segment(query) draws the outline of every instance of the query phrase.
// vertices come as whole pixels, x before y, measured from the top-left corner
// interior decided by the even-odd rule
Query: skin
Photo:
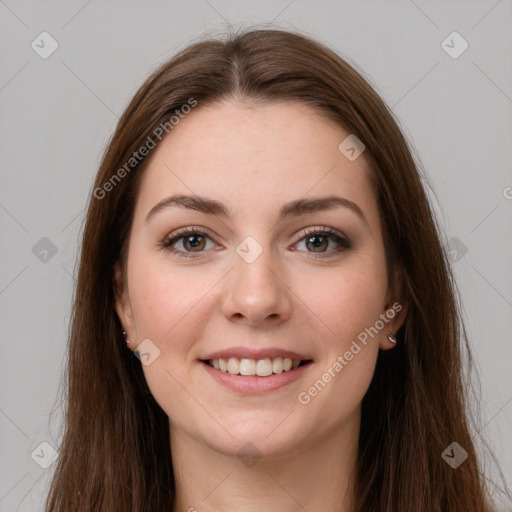
[[[364,155],[350,162],[337,148],[349,134],[305,105],[295,102],[258,105],[232,100],[213,105],[199,106],[184,118],[155,150],[140,187],[131,232],[125,281],[120,268],[115,268],[119,297],[115,307],[133,348],[147,338],[161,351],[158,357],[143,369],[149,387],[157,402],[169,416],[171,449],[177,488],[176,511],[225,511],[298,510],[351,511],[354,503],[353,483],[361,414],[361,402],[370,384],[379,351],[395,347],[386,337],[397,332],[405,317],[407,306],[390,294],[378,206],[370,184]],[[198,359],[210,352],[236,346],[277,347],[311,355],[313,362],[300,379],[266,395],[242,395],[215,382]],[[311,387],[364,330],[374,324],[397,301],[403,309],[379,331],[307,405],[299,402],[296,396]],[[323,197],[336,194],[358,204],[366,221],[344,206],[276,221],[280,206],[295,199]],[[221,201],[233,212],[230,219],[178,207],[163,209],[145,222],[148,212],[163,199],[174,194],[195,194]],[[179,228],[189,226],[200,228],[209,234],[198,253],[183,238],[172,245],[177,250],[199,256],[194,260],[169,251],[160,243]],[[314,259],[315,247],[306,242],[311,235],[299,237],[301,229],[328,226],[346,235],[353,246],[342,250],[336,241],[319,237],[321,258]],[[235,248],[249,235],[259,243],[263,252],[250,264],[239,256]],[[254,465],[244,464],[236,453],[250,441],[259,458]]]

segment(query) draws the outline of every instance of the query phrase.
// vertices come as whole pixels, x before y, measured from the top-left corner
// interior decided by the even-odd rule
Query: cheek
[[[183,412],[190,409],[190,391],[198,398],[201,394],[194,391],[195,365],[184,364],[192,358],[196,342],[204,337],[204,324],[207,320],[203,319],[205,303],[208,297],[208,293],[219,279],[211,272],[207,273],[188,270],[179,271],[156,259],[153,262],[147,255],[133,258],[133,271],[131,277],[130,295],[133,309],[138,340],[150,339],[158,348],[159,354],[151,364],[142,366],[146,381],[153,396],[168,416],[186,422],[187,414]],[[195,413],[201,415],[201,410]]]
[[[367,260],[367,264],[348,264],[337,269],[317,269],[309,275],[303,274],[297,277],[292,289],[306,306],[306,310],[311,322],[317,321],[324,347],[329,351],[342,349],[366,329],[374,325],[379,316],[384,310],[384,300],[386,292],[386,280],[385,271]]]
[[[386,282],[382,275],[377,279],[375,272],[352,268],[351,271],[326,274],[315,279],[315,293],[311,293],[311,288],[305,281],[300,284],[302,288],[301,296],[307,296],[306,304],[311,312],[310,319],[323,327],[321,335],[316,340],[322,355],[316,369],[304,384],[296,398],[303,410],[305,423],[314,429],[314,424],[321,424],[323,431],[327,431],[356,411],[371,382],[378,354],[380,332],[377,334],[372,330],[383,312]]]
[[[184,326],[189,326],[194,324],[191,319],[197,317],[198,306],[218,279],[212,273],[196,272],[189,269],[181,271],[177,269],[171,269],[157,260],[153,261],[149,257],[133,258],[133,270],[131,278],[130,294],[139,338],[146,337],[164,344],[166,340],[173,339],[173,347],[179,348],[181,338],[178,334],[183,331]]]

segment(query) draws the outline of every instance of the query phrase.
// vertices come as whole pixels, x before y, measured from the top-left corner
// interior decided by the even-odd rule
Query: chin
[[[227,456],[240,458],[251,457],[256,459],[264,456],[274,458],[291,455],[298,450],[302,441],[290,431],[282,426],[275,430],[268,428],[267,424],[255,422],[252,426],[240,425],[235,429],[232,428],[228,429],[233,437],[226,434],[222,436],[213,436],[209,435],[203,440],[213,449]]]

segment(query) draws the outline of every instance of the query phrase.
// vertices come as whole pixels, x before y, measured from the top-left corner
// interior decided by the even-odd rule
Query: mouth
[[[293,359],[289,357],[276,357],[272,358],[268,357],[256,359],[232,357],[224,358],[204,359],[199,361],[220,372],[227,373],[232,375],[251,376],[266,378],[277,374],[293,372],[312,363],[312,359]]]

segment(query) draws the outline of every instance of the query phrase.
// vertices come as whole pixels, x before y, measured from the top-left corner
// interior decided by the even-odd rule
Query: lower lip
[[[200,362],[207,372],[218,382],[236,392],[249,395],[254,394],[261,394],[274,391],[300,378],[313,363],[309,362],[295,369],[283,372],[266,377],[252,376],[236,375],[213,368],[208,363]]]

